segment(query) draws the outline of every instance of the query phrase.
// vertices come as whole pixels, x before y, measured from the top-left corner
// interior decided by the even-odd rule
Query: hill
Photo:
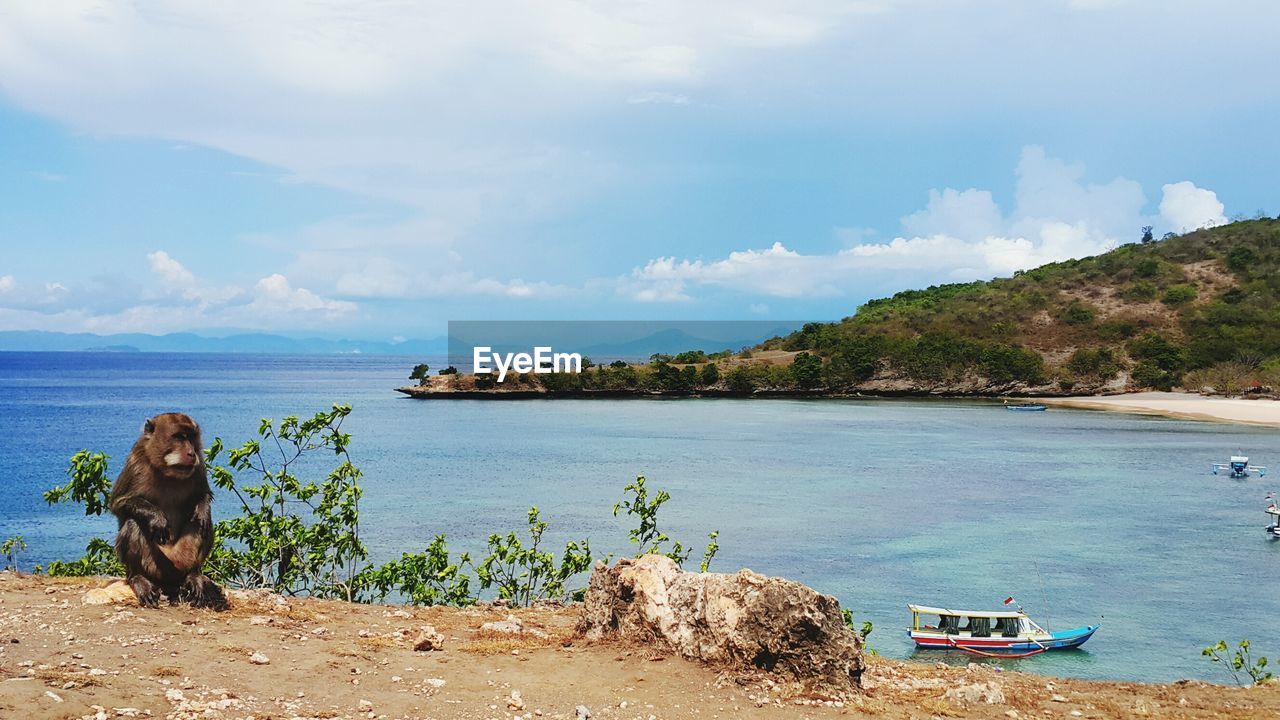
[[[809,353],[823,358],[823,381],[827,386],[936,392],[1083,394],[1141,388],[1209,390],[1219,392],[1264,391],[1280,382],[1280,220],[1257,219],[1121,247],[1101,255],[1046,265],[990,281],[941,285],[867,302],[852,316],[833,324],[809,324],[796,333],[764,343],[762,349]]]

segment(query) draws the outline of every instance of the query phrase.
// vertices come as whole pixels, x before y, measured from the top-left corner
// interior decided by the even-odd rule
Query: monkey
[[[213,545],[211,507],[213,496],[206,473],[199,425],[183,413],[166,413],[147,419],[112,489],[109,508],[119,521],[115,550],[126,571],[126,580],[143,607],[158,607],[161,593],[173,604],[180,601],[217,610],[229,607],[222,589],[201,571]]]

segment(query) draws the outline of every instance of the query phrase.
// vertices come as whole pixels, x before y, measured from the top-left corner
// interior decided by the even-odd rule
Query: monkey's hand
[[[191,523],[202,532],[206,531],[212,526],[211,515],[211,506],[212,496],[208,495],[197,504],[194,509],[190,521]]]
[[[156,544],[163,545],[169,544],[171,537],[170,529],[167,519],[161,514],[156,514],[147,519],[151,538]]]

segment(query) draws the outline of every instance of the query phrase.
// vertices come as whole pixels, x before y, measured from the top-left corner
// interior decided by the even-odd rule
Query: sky
[[[1280,94],[1275,83],[1280,5],[1269,0],[886,0],[418,1],[15,0],[0,5],[0,330],[230,334],[242,331],[387,340],[440,336],[447,321],[532,319],[833,320],[851,315],[862,301],[908,288],[1002,276],[1047,262],[1091,255],[1138,239],[1145,224],[1162,235],[1280,211]]]

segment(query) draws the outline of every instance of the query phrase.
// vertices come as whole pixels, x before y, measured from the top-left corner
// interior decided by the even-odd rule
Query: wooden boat
[[[1032,621],[1020,608],[1016,611],[980,611],[958,610],[908,604],[912,617],[912,625],[908,630],[909,635],[919,648],[954,649],[991,657],[1025,657],[1051,650],[1079,647],[1090,638],[1099,626],[1090,625],[1059,632],[1049,632]],[[936,621],[929,616],[937,616]]]
[[[1012,411],[1047,411],[1047,406],[1042,404],[1026,403],[1022,403],[1020,404],[1006,404],[1005,409]]]
[[[1268,536],[1274,539],[1280,539],[1280,510],[1275,502],[1265,509],[1265,511],[1271,519],[1271,524],[1267,526],[1265,530]]]
[[[1214,463],[1211,467],[1213,474],[1217,475],[1221,471],[1228,472],[1230,478],[1248,478],[1251,473],[1257,473],[1260,477],[1264,477],[1267,471],[1266,467],[1251,464],[1248,456],[1238,455],[1232,455],[1227,463]]]

